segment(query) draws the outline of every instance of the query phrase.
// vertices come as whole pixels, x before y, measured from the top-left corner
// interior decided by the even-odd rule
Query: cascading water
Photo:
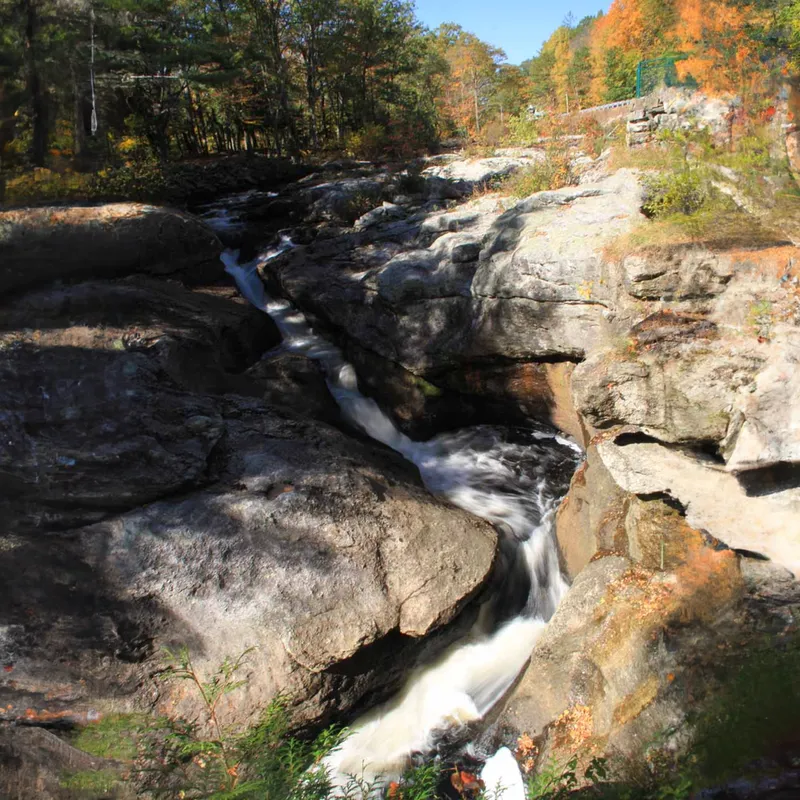
[[[206,224],[218,233],[232,233],[242,231],[246,228],[247,222],[244,216],[245,211],[255,200],[275,198],[279,195],[275,192],[264,192],[256,190],[249,191],[234,195],[229,195],[222,200],[206,204],[198,209],[199,214]]]
[[[548,431],[512,431],[486,425],[438,436],[427,442],[415,442],[403,434],[374,401],[359,394],[355,371],[338,348],[312,332],[303,316],[287,302],[269,299],[257,271],[259,266],[292,245],[286,238],[279,247],[246,264],[239,264],[235,252],[223,253],[223,263],[246,299],[272,317],[283,335],[285,348],[316,360],[322,365],[331,392],[348,421],[417,465],[427,489],[493,524],[501,533],[500,564],[493,579],[496,591],[483,605],[471,632],[433,662],[415,670],[398,696],[359,719],[342,745],[328,756],[326,763],[335,786],[344,786],[355,776],[369,782],[379,778],[388,780],[401,774],[412,754],[429,751],[442,732],[481,718],[502,698],[526,664],[535,643],[567,588],[560,572],[552,528],[554,511],[581,451],[575,444]],[[497,758],[486,775],[500,773],[505,787],[521,785],[518,774],[508,775],[508,758]]]

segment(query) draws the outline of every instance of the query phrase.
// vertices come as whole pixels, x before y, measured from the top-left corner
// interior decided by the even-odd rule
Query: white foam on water
[[[479,776],[485,785],[485,795],[488,800],[525,800],[526,794],[523,779],[517,762],[510,750],[502,746],[493,756],[486,761]]]

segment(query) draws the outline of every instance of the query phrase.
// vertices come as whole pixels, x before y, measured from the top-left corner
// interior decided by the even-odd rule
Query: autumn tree
[[[484,42],[474,35],[463,30],[460,26],[450,24],[441,26],[437,32],[439,46],[449,67],[450,80],[443,99],[444,107],[460,126],[474,134],[480,134],[482,118],[489,107],[496,88],[501,63],[505,60],[505,52]]]
[[[713,91],[733,91],[746,94],[753,76],[764,71],[761,46],[756,31],[767,23],[768,17],[766,10],[755,3],[739,3],[720,0],[677,0],[677,19],[674,31],[679,50],[688,57],[677,64],[680,78],[691,77],[706,89]]]
[[[499,121],[502,126],[505,119],[508,115],[517,115],[530,103],[532,86],[530,78],[522,68],[514,65],[503,64],[499,67],[496,77],[492,103],[499,113]]]
[[[540,107],[553,107],[556,102],[556,87],[553,75],[556,59],[554,49],[545,43],[537,55],[528,61],[523,62],[522,67],[527,73],[531,82],[531,93],[534,104]]]

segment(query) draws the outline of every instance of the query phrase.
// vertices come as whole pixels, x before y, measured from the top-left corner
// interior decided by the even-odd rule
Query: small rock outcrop
[[[192,215],[174,210],[134,203],[118,203],[95,207],[58,207],[25,209],[0,212],[0,261],[3,265],[0,288],[3,293],[24,288],[41,286],[52,280],[71,281],[83,278],[110,278],[139,273],[178,278],[197,285],[221,276],[219,257],[222,247],[212,230]]]

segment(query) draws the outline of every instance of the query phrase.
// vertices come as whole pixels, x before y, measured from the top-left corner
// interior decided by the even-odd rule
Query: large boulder
[[[480,592],[494,564],[497,536],[489,525],[434,498],[423,487],[415,469],[398,456],[311,418],[326,402],[302,400],[303,391],[327,392],[323,382],[294,357],[279,356],[264,365],[258,357],[278,340],[273,324],[226,287],[195,291],[141,277],[38,290],[3,310],[1,395],[4,449],[2,469],[4,533],[0,561],[4,600],[0,614],[0,721],[84,721],[111,710],[140,707],[195,714],[199,703],[180,686],[152,680],[164,662],[160,648],[187,646],[199,671],[209,677],[224,659],[254,647],[247,660],[247,687],[231,697],[225,712],[229,721],[253,720],[278,693],[291,697],[295,724],[328,721],[393,690],[426,650],[447,644],[471,620],[468,602]]]
[[[0,212],[0,261],[3,267],[0,277],[0,292],[5,293],[27,287],[42,286],[54,280],[71,281],[83,278],[110,278],[137,273],[174,277],[189,283],[200,284],[217,278],[223,273],[219,257],[222,247],[212,230],[196,217],[176,210],[132,203],[117,203],[100,206],[33,208]]]
[[[264,389],[241,373],[281,339],[273,323],[227,288],[193,293],[178,285],[138,278],[115,282],[97,281],[36,291],[19,298],[4,308],[0,368],[0,428],[5,446],[0,453],[0,502],[7,532],[52,530],[84,524],[171,493],[208,483],[213,453],[225,431],[213,395],[232,391],[259,396]]]
[[[542,192],[516,203],[496,197],[472,199],[457,210],[436,211],[403,220],[401,234],[389,228],[366,243],[363,239],[339,240],[337,246],[318,240],[269,263],[266,268],[295,303],[341,337],[399,365],[430,383],[463,391],[466,383],[457,376],[467,370],[497,370],[536,362],[577,361],[584,357],[588,348],[614,335],[608,318],[612,294],[603,254],[605,245],[628,230],[639,217],[640,192],[634,174],[624,170],[595,184]],[[514,394],[510,401],[520,407],[553,408],[548,380],[536,380],[543,388],[542,398]],[[509,389],[524,385],[513,376],[506,382]],[[409,231],[417,230],[416,242],[409,242]],[[581,427],[573,423],[570,428],[574,434]]]
[[[684,562],[662,571],[616,555],[596,559],[582,571],[534,649],[531,661],[498,725],[504,741],[517,748],[524,770],[541,770],[551,763],[564,764],[577,755],[579,776],[595,756],[605,756],[614,779],[633,783],[655,781],[666,786],[677,783],[678,773],[694,770],[713,779],[726,777],[725,770],[745,768],[755,757],[781,753],[793,736],[798,699],[792,683],[797,661],[792,614],[800,610],[800,586],[788,573],[764,562],[738,558],[731,550],[706,548],[696,543],[686,550]],[[669,527],[661,532],[669,542],[672,533]],[[737,676],[751,675],[748,684]]]
[[[220,441],[214,456],[218,477],[212,489],[181,494],[64,535],[17,535],[0,560],[6,599],[3,610],[3,719],[22,719],[30,708],[38,715],[157,704],[163,710],[197,711],[198,697],[186,697],[180,686],[155,687],[146,678],[161,665],[160,647],[188,647],[199,670],[208,676],[223,660],[255,647],[247,662],[248,686],[233,698],[229,719],[252,720],[276,694],[288,694],[297,706],[296,721],[320,721],[358,706],[367,695],[390,692],[414,662],[428,638],[450,624],[483,584],[494,561],[496,535],[488,525],[431,497],[400,458],[353,441],[330,427],[273,412],[260,401],[232,397],[217,406]]]

